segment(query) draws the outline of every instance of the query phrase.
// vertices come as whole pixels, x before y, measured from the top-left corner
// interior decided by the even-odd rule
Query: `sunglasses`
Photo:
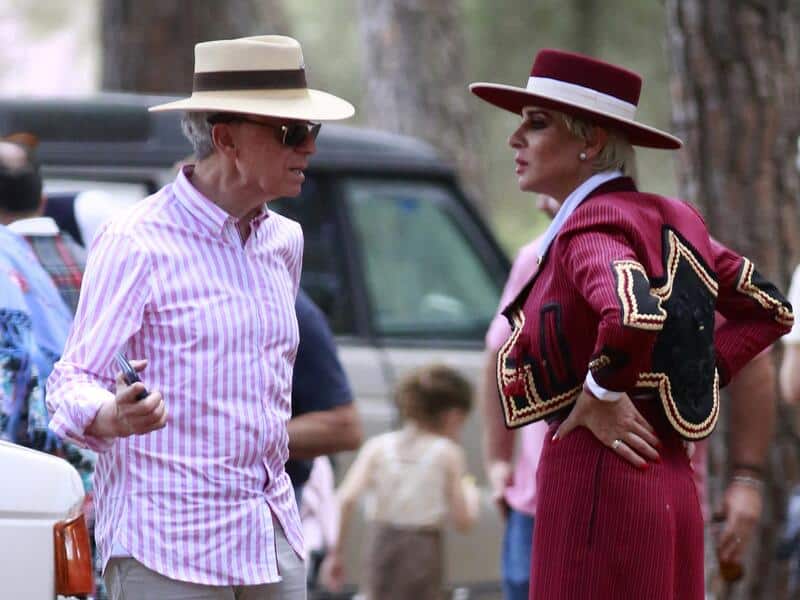
[[[242,116],[222,114],[210,117],[207,122],[212,125],[220,123],[224,123],[243,122],[273,129],[279,130],[281,134],[281,143],[286,146],[291,147],[297,147],[303,144],[310,137],[312,141],[316,139],[321,128],[321,123],[316,122],[294,123],[280,125],[259,121]]]

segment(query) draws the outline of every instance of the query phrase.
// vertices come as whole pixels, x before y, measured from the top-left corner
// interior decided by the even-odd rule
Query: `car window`
[[[500,290],[478,251],[479,246],[464,227],[466,216],[447,186],[434,183],[416,183],[352,180],[346,185],[346,198],[364,266],[365,279],[372,306],[373,327],[379,335],[477,340],[481,339],[497,307]]]
[[[307,176],[300,196],[295,198],[283,198],[270,203],[269,208],[300,223],[303,229],[304,239],[303,269],[300,285],[325,314],[335,335],[352,335],[354,331],[352,288],[346,275],[341,233],[337,224],[335,202],[324,194],[317,180]]]

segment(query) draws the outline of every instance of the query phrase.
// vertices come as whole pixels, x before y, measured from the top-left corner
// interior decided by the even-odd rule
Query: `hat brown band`
[[[304,68],[295,70],[252,70],[203,72],[194,74],[193,91],[197,92],[210,91],[242,90],[263,89],[303,89],[307,87]]]

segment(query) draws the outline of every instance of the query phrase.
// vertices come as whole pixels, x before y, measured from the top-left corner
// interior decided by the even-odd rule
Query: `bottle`
[[[742,564],[738,562],[719,560],[719,571],[723,580],[729,583],[735,582],[741,579],[744,574],[744,570]]]
[[[717,551],[718,567],[721,578],[727,583],[732,583],[741,579],[744,575],[744,569],[742,563],[735,561],[725,561],[720,558]],[[718,542],[725,520],[724,515],[716,514],[712,518],[712,530],[715,538]]]

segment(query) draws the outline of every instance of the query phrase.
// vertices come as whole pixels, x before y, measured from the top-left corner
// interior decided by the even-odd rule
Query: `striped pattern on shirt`
[[[188,180],[189,167],[172,183],[107,224],[91,246],[76,318],[63,355],[48,382],[47,399],[52,416],[50,426],[57,434],[100,451],[95,476],[98,547],[105,565],[113,547],[122,547],[142,564],[170,578],[208,585],[249,585],[279,580],[271,511],[280,522],[292,547],[300,554],[303,537],[290,481],[283,468],[289,452],[286,422],[290,415],[291,374],[298,341],[294,302],[299,282],[303,243],[300,225],[265,209],[251,222],[252,232],[243,246],[234,219],[199,193]],[[113,352],[123,348],[131,358],[146,358],[150,362],[141,376],[148,389],[162,391],[169,417],[164,430],[111,441],[85,433],[101,404],[113,395]]]

